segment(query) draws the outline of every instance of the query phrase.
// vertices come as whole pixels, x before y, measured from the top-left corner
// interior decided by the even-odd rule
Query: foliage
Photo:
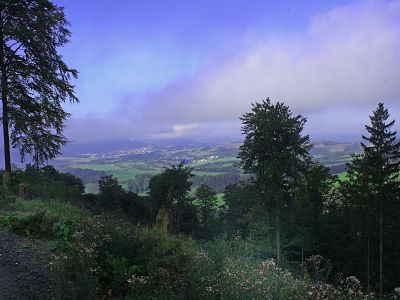
[[[212,189],[206,185],[200,185],[197,189],[195,195],[197,207],[199,211],[199,220],[201,228],[200,237],[206,239],[211,239],[212,235],[215,228],[215,219],[217,204],[216,192]]]
[[[251,233],[255,218],[253,218],[255,213],[260,212],[259,210],[254,211],[260,201],[258,190],[254,183],[245,183],[241,182],[241,183],[228,186],[225,191],[225,211],[224,218],[226,225],[226,231],[230,237],[231,236],[238,233],[244,238],[248,237]]]
[[[86,210],[70,203],[65,201],[57,200],[47,200],[38,198],[26,200],[20,198],[16,198],[14,202],[10,205],[16,210],[21,211],[25,211],[31,213],[41,210],[47,210],[52,214],[57,216],[61,220],[66,222],[70,222],[77,223],[82,220],[90,216],[90,213]]]
[[[2,217],[1,223],[6,226],[10,228],[10,230],[18,234],[25,235],[33,235],[47,238],[52,237],[55,232],[54,228],[55,224],[59,221],[57,217],[49,213],[45,210],[39,210],[32,214],[23,215],[14,213],[3,216]]]
[[[289,229],[289,234],[291,240],[286,247],[286,252],[289,259],[304,262],[304,257],[320,254],[323,250],[324,242],[324,237],[327,231],[326,224],[326,219],[324,215],[326,207],[325,203],[328,201],[331,192],[334,188],[334,183],[337,178],[329,173],[329,169],[317,163],[310,163],[302,179],[296,189],[296,200],[293,204],[291,212],[292,218],[292,225]]]
[[[195,223],[195,208],[192,203],[193,199],[189,198],[188,195],[192,185],[190,178],[194,176],[191,168],[180,163],[178,166],[173,166],[170,168],[166,168],[161,174],[153,176],[150,180],[149,185],[149,196],[155,207],[157,210],[161,207],[166,207],[172,210],[174,218],[175,230],[178,233],[188,233],[193,232],[193,227]]]
[[[119,211],[132,218],[137,222],[141,222],[145,224],[151,224],[153,215],[152,212],[154,209],[151,202],[145,197],[141,197],[136,193],[129,191],[125,191],[119,183],[117,179],[112,176],[102,176],[99,181],[99,186],[100,192],[96,195],[92,195],[94,199],[92,201],[99,207],[98,211]],[[84,198],[90,201],[89,197],[87,194]]]
[[[100,191],[97,197],[98,204],[102,207],[107,209],[114,208],[114,209],[121,206],[120,201],[122,200],[125,193],[121,185],[118,184],[118,180],[111,176],[104,176],[99,179],[99,189]]]
[[[157,205],[158,208],[166,204],[167,198],[169,193],[171,193],[172,198],[175,203],[179,203],[185,200],[185,198],[192,185],[192,183],[188,180],[193,176],[191,168],[183,165],[183,162],[177,166],[173,166],[170,168],[166,168],[161,174],[153,176],[150,180],[149,184],[150,196]]]
[[[276,247],[276,252],[277,262],[281,263],[282,224],[281,211],[287,207],[293,194],[292,193],[293,186],[305,170],[310,158],[309,151],[311,147],[310,143],[309,136],[302,136],[302,132],[306,119],[300,115],[293,116],[288,106],[278,102],[274,105],[269,98],[259,103],[253,104],[251,112],[245,114],[241,117],[242,123],[242,132],[245,136],[244,142],[240,147],[238,156],[241,166],[245,172],[254,175],[256,183],[260,186],[260,190],[265,196],[265,202],[270,202],[268,208],[273,210],[275,215]]]
[[[394,287],[400,267],[398,260],[392,260],[384,259],[384,255],[388,257],[394,257],[399,248],[400,244],[396,242],[399,231],[398,222],[400,191],[398,178],[400,162],[400,142],[396,140],[397,131],[392,131],[395,121],[388,121],[390,116],[388,110],[380,102],[370,118],[371,124],[365,126],[369,135],[362,137],[364,141],[361,145],[363,150],[363,154],[354,156],[348,167],[348,180],[342,183],[341,191],[345,207],[343,211],[348,217],[352,242],[345,242],[346,247],[351,248],[354,260],[365,266],[366,270],[359,276],[367,282],[369,287],[374,283],[378,283],[380,292],[383,292],[383,277],[385,277],[386,286]],[[366,252],[366,256],[358,256],[361,252]]]
[[[56,200],[49,200],[35,199],[27,200],[20,198],[15,198],[12,202],[7,201],[10,212],[0,215],[0,224],[7,227],[12,231],[18,234],[28,236],[45,239],[49,241],[53,251],[65,251],[73,245],[74,235],[79,223],[84,219],[89,217],[90,213],[84,209],[78,207],[68,202]]]
[[[195,254],[194,242],[190,239],[165,235],[155,230],[137,227],[111,216],[104,215],[91,218],[83,223],[77,237],[75,246],[64,257],[60,257],[60,267],[76,284],[75,298],[107,294],[120,297],[127,296],[134,298],[159,298],[170,299],[180,292],[183,283],[179,280],[192,262],[192,258]]]
[[[0,1],[1,18],[0,47],[1,86],[3,107],[3,124],[7,133],[4,144],[9,145],[8,136],[8,126],[12,128],[11,135],[12,145],[20,150],[21,158],[24,159],[25,154],[33,155],[37,167],[44,162],[54,157],[60,153],[60,147],[66,143],[66,139],[63,135],[64,124],[69,114],[63,109],[61,104],[66,101],[77,102],[71,80],[77,77],[77,71],[68,67],[63,61],[57,49],[68,43],[70,35],[64,13],[63,8],[59,7],[47,0],[34,1],[22,0]],[[11,171],[9,151],[6,151],[6,171]]]
[[[19,183],[28,184],[28,193],[30,197],[37,197],[49,199],[76,200],[80,198],[84,191],[84,187],[81,180],[77,177],[68,173],[62,173],[50,165],[45,166],[39,169],[27,163],[25,170],[17,169],[13,171],[13,191],[18,194]]]

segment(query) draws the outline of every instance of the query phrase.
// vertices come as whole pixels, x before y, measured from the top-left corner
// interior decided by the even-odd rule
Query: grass
[[[122,167],[117,164],[112,163],[98,164],[86,163],[84,164],[71,164],[70,166],[71,168],[84,169],[89,169],[97,171],[109,171],[122,170],[126,170],[126,168]]]
[[[80,222],[81,220],[86,218],[90,216],[89,211],[83,209],[64,201],[52,200],[45,200],[39,199],[25,200],[21,198],[17,198],[11,206],[16,210],[21,210],[26,212],[33,213],[40,210],[47,210],[52,214],[56,216],[63,221]]]
[[[214,176],[227,174],[228,173],[222,172],[217,172],[201,171],[193,171],[192,173],[196,176]]]
[[[219,193],[216,195],[217,199],[217,207],[220,207],[225,204],[224,193]]]
[[[106,164],[73,164],[69,167],[79,169],[89,169],[97,171],[104,171],[108,175],[112,175],[120,181],[125,181],[134,179],[137,176],[143,174],[156,174],[159,172],[155,169],[147,170],[136,169],[133,164],[129,163],[108,163]],[[93,187],[89,187],[89,189],[93,189]]]
[[[238,161],[238,159],[232,156],[227,156],[229,157],[225,157],[211,160],[208,160],[200,161],[189,165],[192,167],[198,167],[215,163],[228,162],[232,162],[233,165],[234,162]],[[231,165],[231,164],[227,164],[230,165]]]
[[[97,194],[99,191],[98,183],[87,183],[85,186],[85,193]]]
[[[348,180],[347,173],[345,170],[344,172],[343,172],[336,174],[337,178],[337,179],[333,184],[334,187],[339,187],[341,183]]]
[[[162,170],[152,167],[148,167],[144,161],[132,162],[134,161],[125,161],[127,162],[107,163],[102,164],[91,163],[75,164],[71,164],[70,168],[85,169],[89,169],[97,171],[104,171],[107,175],[111,175],[117,178],[122,185],[127,189],[127,181],[132,180],[136,177],[140,175],[146,174],[155,175],[159,174]],[[214,176],[227,174],[224,172],[200,171],[193,171],[194,176]],[[98,193],[98,185],[95,183],[88,183],[85,187],[85,193]],[[196,165],[199,166],[216,162],[226,162],[233,161],[234,157],[227,157],[219,159],[205,162]]]
[[[347,172],[345,171],[337,174],[339,180],[342,181],[346,181],[348,179],[347,174]]]

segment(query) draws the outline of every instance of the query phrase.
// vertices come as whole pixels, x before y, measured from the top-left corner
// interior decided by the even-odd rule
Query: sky
[[[313,140],[331,140],[350,141],[359,140],[371,113],[380,100],[387,105],[393,118],[400,120],[400,1],[354,1],[328,0],[324,1],[208,0],[197,1],[153,0],[55,0],[56,5],[65,7],[66,16],[71,24],[71,42],[60,51],[68,65],[78,69],[79,77],[75,82],[79,104],[66,104],[64,108],[72,114],[67,124],[66,135],[72,142],[110,141],[120,139],[143,141],[167,141],[181,139],[200,141],[228,141],[240,140],[240,116],[251,109],[251,104],[268,97],[273,101],[285,102],[295,114],[301,114],[308,119],[305,131]]]

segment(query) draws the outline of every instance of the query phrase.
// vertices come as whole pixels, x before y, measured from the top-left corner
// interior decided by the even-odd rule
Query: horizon
[[[386,104],[394,120],[400,115],[399,95],[400,87],[396,79],[400,77],[400,1],[327,1],[316,3],[312,1],[293,2],[254,1],[251,6],[243,0],[214,2],[208,1],[186,3],[179,1],[149,3],[145,1],[119,1],[110,6],[107,1],[74,1],[56,0],[56,4],[65,7],[66,18],[71,22],[72,41],[61,50],[66,62],[81,73],[75,83],[80,104],[64,106],[73,115],[67,124],[66,137],[74,143],[122,140],[145,140],[154,142],[180,140],[212,141],[241,139],[239,117],[251,109],[251,104],[270,97],[272,101],[286,102],[294,114],[303,114],[308,120],[304,133],[309,134],[312,140],[336,140],[351,141],[360,139],[369,116],[379,101]]]

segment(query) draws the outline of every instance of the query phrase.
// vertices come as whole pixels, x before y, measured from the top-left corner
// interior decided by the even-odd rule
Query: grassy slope
[[[65,221],[78,222],[92,215],[85,209],[80,208],[69,203],[64,201],[52,200],[46,200],[38,199],[26,200],[19,198],[17,198],[14,203],[9,204],[11,208],[17,211],[22,211],[30,213],[40,210],[47,210],[53,215],[57,216],[61,220]]]

